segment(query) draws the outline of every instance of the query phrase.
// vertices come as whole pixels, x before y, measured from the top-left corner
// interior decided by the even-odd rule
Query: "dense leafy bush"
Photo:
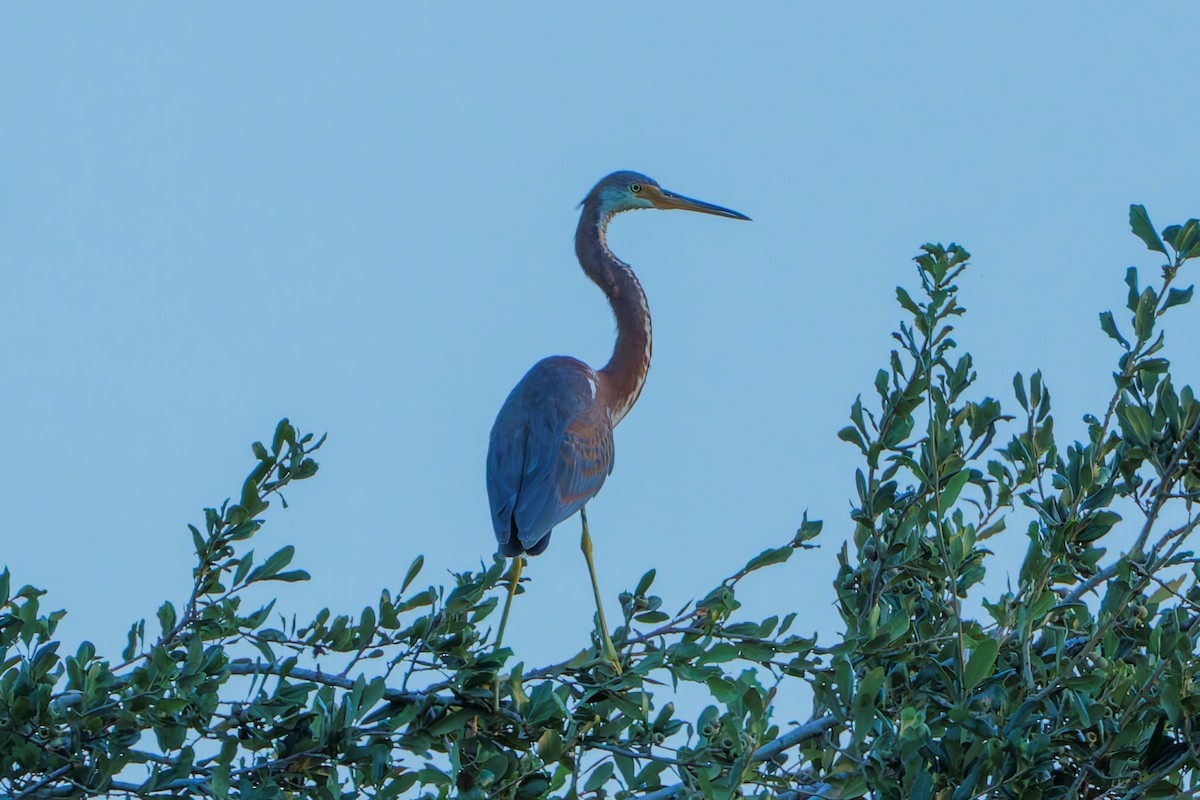
[[[951,322],[964,311],[955,282],[969,264],[962,247],[926,246],[917,258],[917,283],[896,293],[905,316],[870,399],[857,399],[840,437],[862,451],[854,512],[826,541],[845,541],[834,583],[845,635],[823,646],[795,630],[791,607],[760,621],[742,618],[736,592],[758,569],[779,568],[821,533],[821,524],[803,519],[793,539],[761,554],[682,611],[653,594],[654,569],[620,597],[624,622],[613,632],[624,667],[619,673],[592,648],[534,668],[494,645],[495,610],[508,574],[501,559],[458,574],[451,586],[423,585],[419,555],[401,581],[360,613],[289,622],[278,604],[244,608],[246,587],[304,580],[289,546],[264,559],[249,549],[272,495],[316,473],[318,441],[282,421],[269,446],[254,443],[255,464],[236,502],[205,511],[204,526],[190,528],[196,552],[193,584],[179,604],[163,603],[155,621],[135,623],[120,657],[99,654],[86,642],[73,654],[60,653],[54,630],[63,612],[41,609],[41,591],[0,576],[0,794],[13,799],[99,795],[258,797],[652,797],[1096,798],[1194,796],[1200,707],[1195,650],[1200,628],[1200,568],[1186,541],[1200,521],[1192,506],[1200,491],[1200,407],[1192,387],[1175,385],[1164,349],[1163,317],[1193,295],[1175,284],[1181,268],[1200,253],[1197,220],[1156,233],[1142,207],[1132,207],[1132,231],[1167,262],[1151,281],[1128,269],[1128,323],[1105,311],[1099,321],[1118,353],[1114,390],[1088,416],[1085,442],[1058,441],[1047,383],[1041,373],[1015,377],[1011,416],[996,399],[975,396],[972,359],[957,353]],[[990,537],[1021,535],[1008,522],[1020,522],[1030,545],[1019,571],[999,596],[980,597]],[[807,683],[814,707],[809,722],[785,729],[772,717],[773,699],[784,682]],[[696,683],[712,698],[698,714],[676,712],[673,688]]]

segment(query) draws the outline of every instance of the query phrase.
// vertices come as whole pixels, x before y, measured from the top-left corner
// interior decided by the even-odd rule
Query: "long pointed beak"
[[[678,209],[705,213],[724,217],[750,221],[749,217],[734,210],[674,193],[666,190],[660,190],[660,196],[653,200],[655,206],[661,209]]]

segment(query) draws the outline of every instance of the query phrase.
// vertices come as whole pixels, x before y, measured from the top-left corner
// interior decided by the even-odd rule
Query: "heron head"
[[[749,220],[747,216],[727,208],[688,197],[663,189],[654,179],[635,171],[617,171],[603,178],[588,194],[583,203],[595,202],[603,213],[609,215],[641,208],[677,209],[693,211],[736,219]]]

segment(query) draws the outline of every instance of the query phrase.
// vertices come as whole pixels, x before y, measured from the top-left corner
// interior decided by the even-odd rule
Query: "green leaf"
[[[1131,311],[1136,311],[1141,294],[1139,288],[1138,272],[1136,268],[1131,266],[1126,270],[1125,282],[1129,288],[1127,296],[1127,308]]]
[[[418,555],[416,559],[411,564],[407,571],[401,587],[400,592],[403,593],[417,576],[423,567],[424,561],[423,555]]]
[[[128,633],[127,644],[122,653],[122,659],[126,661],[132,660],[137,652],[139,637],[139,627],[138,623],[134,623]]]
[[[1193,219],[1189,219],[1182,228],[1177,238],[1176,250],[1181,261],[1189,259],[1194,256],[1200,254],[1200,221]]]
[[[1155,231],[1143,205],[1130,205],[1129,219],[1132,232],[1144,242],[1149,250],[1160,252],[1166,255],[1167,251],[1161,239]]]
[[[246,521],[237,525],[226,534],[227,538],[232,541],[238,541],[247,539],[253,536],[261,527],[261,523],[254,521]]]
[[[292,583],[293,582],[303,582],[311,579],[311,575],[305,570],[292,570],[281,572],[265,580],[269,580]]]
[[[567,710],[562,700],[554,690],[553,683],[546,681],[536,686],[530,697],[530,703],[526,713],[525,723],[532,727],[542,726],[565,718]]]
[[[218,762],[213,768],[209,784],[213,795],[218,800],[224,800],[228,797],[228,793],[230,780],[230,764],[227,762]]]
[[[1181,792],[1182,786],[1174,782],[1170,779],[1163,779],[1145,789],[1142,796],[1149,800],[1162,800],[1166,798],[1178,798],[1187,795]]]
[[[267,559],[261,566],[253,570],[247,578],[247,583],[270,579],[276,575],[291,562],[295,552],[294,546],[286,545]]]
[[[59,661],[56,652],[59,646],[60,642],[49,642],[38,649],[30,660],[28,670],[34,675],[43,675],[49,671]]]
[[[1040,369],[1034,372],[1030,378],[1030,398],[1032,406],[1036,408],[1040,406],[1044,397],[1048,398],[1049,394],[1048,390],[1043,392],[1043,377]]]
[[[1156,591],[1150,598],[1151,603],[1159,604],[1167,600],[1177,593],[1187,579],[1187,575],[1182,575],[1172,580],[1166,582],[1166,585]]]
[[[417,773],[419,781],[424,784],[431,784],[446,787],[452,785],[453,779],[447,774],[441,770],[431,765],[427,765]]]
[[[527,775],[521,782],[513,796],[517,800],[539,800],[547,795],[550,786],[549,781],[545,776],[536,773],[531,775]]]
[[[869,788],[866,784],[866,778],[857,772],[844,772],[825,778],[830,790],[821,794],[822,798],[829,800],[854,800],[854,798],[861,798]]]
[[[258,492],[258,486],[256,481],[252,476],[245,481],[243,485],[240,505],[245,509],[247,514],[252,517],[258,514],[267,507],[267,503],[260,499]]]
[[[1110,510],[1102,510],[1084,518],[1076,531],[1074,538],[1077,543],[1089,543],[1106,535],[1122,518],[1119,514]]]
[[[536,747],[538,754],[542,759],[546,763],[557,761],[564,752],[564,745],[561,734],[555,728],[547,728],[537,740]]]
[[[656,569],[650,569],[640,579],[635,589],[634,596],[644,596],[652,584],[656,576]]]
[[[163,634],[165,635],[174,628],[177,618],[174,606],[169,601],[164,603],[158,610],[157,615],[161,628]]]
[[[711,676],[705,682],[711,695],[719,702],[728,705],[735,702],[739,699],[741,693],[737,690],[737,685],[732,681],[720,676]]]
[[[878,712],[879,695],[885,676],[884,666],[877,666],[868,671],[861,680],[853,700],[852,719],[854,740],[860,743],[872,732],[875,719]]]
[[[969,690],[974,688],[986,678],[991,675],[999,650],[999,642],[994,639],[988,638],[975,647],[966,665],[964,677],[964,689]]]
[[[1018,371],[1013,378],[1013,385],[1016,398],[1022,409],[1028,411],[1029,407],[1024,385],[1022,374]]]
[[[1152,420],[1147,412],[1141,407],[1123,401],[1118,404],[1116,411],[1123,435],[1128,440],[1134,444],[1141,445],[1149,445],[1155,432]]]
[[[817,537],[821,532],[823,526],[823,522],[819,520],[814,520],[810,521],[807,517],[807,510],[802,514],[802,520],[801,525],[793,539],[791,544],[793,548],[798,547],[812,547],[814,546],[803,544]]]
[[[614,770],[613,764],[609,761],[605,761],[597,766],[588,777],[583,788],[585,792],[593,792],[604,786],[612,777]]]
[[[234,573],[232,584],[236,586],[241,584],[253,566],[254,556],[254,551],[250,550],[243,556],[239,560],[238,565]]]
[[[729,662],[737,658],[739,653],[738,649],[732,644],[726,642],[722,642],[713,645],[711,648],[701,655],[697,662],[698,665],[704,665]]]
[[[396,611],[400,613],[412,610],[416,608],[432,604],[435,596],[432,590],[428,589],[422,591],[402,602],[396,605]]]
[[[1163,305],[1163,311],[1174,306],[1186,304],[1192,299],[1194,286],[1190,286],[1183,290],[1173,288],[1169,290],[1167,297]]]
[[[748,573],[770,565],[786,562],[794,551],[790,544],[780,547],[766,550],[749,560],[741,572]]]
[[[1153,332],[1158,298],[1153,288],[1147,287],[1139,298],[1134,319],[1134,332],[1139,342],[1144,342],[1149,339]]]
[[[512,670],[507,681],[510,696],[514,707],[520,714],[529,703],[529,696],[524,692],[523,685],[523,676],[524,662],[519,662]]]
[[[908,800],[928,800],[932,797],[933,781],[929,771],[921,771],[917,776],[913,783],[912,788],[908,796]]]
[[[153,727],[156,735],[158,744],[162,751],[167,751],[180,748],[185,740],[189,731],[186,725],[168,723]]]
[[[1127,350],[1130,348],[1130,344],[1118,331],[1113,315],[1111,311],[1100,312],[1100,322],[1102,330],[1111,338],[1118,342]]]
[[[188,527],[191,533],[195,550],[197,556],[202,556],[206,550],[207,546],[204,538],[196,527],[189,524]]]
[[[295,431],[287,418],[283,418],[278,424],[273,438],[272,449],[274,456],[279,457],[285,443],[289,445],[295,445]]]
[[[970,470],[964,469],[957,473],[946,482],[946,485],[942,492],[940,500],[943,513],[946,513],[953,506],[970,477]]]
[[[303,480],[315,475],[318,470],[319,466],[313,459],[306,457],[292,474],[292,477],[296,480]]]
[[[440,736],[456,732],[464,728],[469,720],[478,715],[478,712],[472,709],[460,709],[447,714],[432,724],[429,729],[431,735]]]
[[[868,450],[867,446],[861,434],[857,428],[853,426],[846,426],[839,431],[837,435],[840,440],[853,444],[860,449],[862,453],[866,454]]]
[[[913,300],[909,294],[903,287],[896,286],[896,294],[897,300],[904,309],[915,316],[922,316],[921,310]]]
[[[885,399],[888,395],[889,380],[890,378],[889,374],[886,370],[880,369],[877,372],[874,384],[878,394]]]
[[[1181,700],[1178,690],[1172,691],[1170,687],[1164,686],[1160,694],[1160,701],[1172,725],[1181,726],[1184,721]]]

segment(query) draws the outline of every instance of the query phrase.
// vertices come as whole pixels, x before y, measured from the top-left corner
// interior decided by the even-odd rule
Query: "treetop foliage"
[[[1012,400],[977,396],[975,365],[953,337],[955,318],[964,313],[957,282],[970,263],[963,247],[926,245],[916,258],[916,281],[895,291],[903,316],[872,392],[855,400],[839,437],[861,452],[851,518],[824,539],[842,543],[833,583],[844,634],[824,644],[796,629],[797,611],[786,603],[764,620],[741,614],[737,591],[762,569],[780,569],[821,535],[822,523],[803,518],[794,537],[756,556],[694,602],[668,601],[653,594],[654,569],[620,596],[622,622],[612,631],[623,669],[600,657],[596,637],[555,664],[531,666],[494,641],[497,608],[508,573],[502,558],[456,573],[450,586],[423,581],[420,555],[372,607],[300,621],[274,600],[259,608],[244,604],[248,587],[307,580],[290,545],[264,558],[251,548],[272,500],[318,471],[314,455],[324,441],[280,421],[269,445],[253,444],[254,464],[235,501],[205,511],[203,526],[189,526],[196,556],[192,585],[131,628],[123,653],[102,655],[88,642],[63,654],[54,632],[64,612],[42,609],[43,592],[0,573],[0,798],[130,796],[451,798],[757,797],[890,798],[1147,798],[1197,795],[1197,638],[1200,634],[1200,565],[1187,543],[1200,520],[1200,407],[1192,387],[1175,382],[1165,348],[1165,318],[1193,298],[1175,279],[1200,253],[1198,220],[1156,231],[1143,207],[1131,207],[1131,231],[1166,262],[1153,276],[1129,267],[1125,311],[1100,313],[1100,328],[1114,343],[1113,391],[1085,415],[1085,441],[1063,441],[1055,432],[1048,381],[1040,372],[1014,377]],[[1029,541],[1023,563],[1000,594],[982,593],[993,536],[1023,536]],[[798,681],[809,688],[813,711],[802,724],[777,719],[774,702],[781,687]],[[686,713],[674,707],[675,691],[685,683],[707,693],[709,704]]]

